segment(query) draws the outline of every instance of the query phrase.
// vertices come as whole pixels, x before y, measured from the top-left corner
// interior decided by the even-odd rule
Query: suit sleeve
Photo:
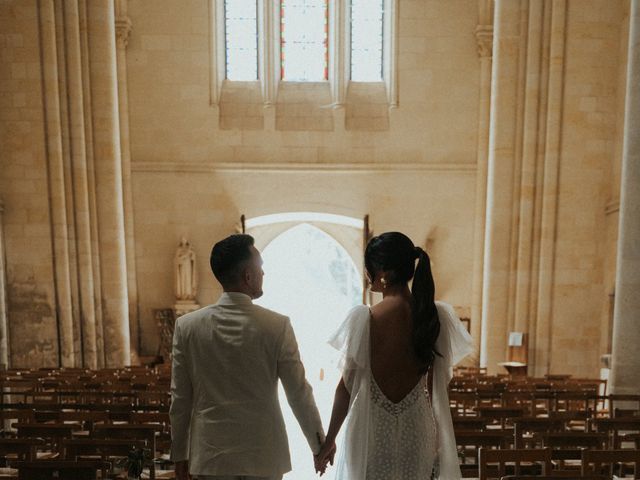
[[[287,317],[284,328],[278,361],[278,375],[282,383],[290,406],[302,430],[313,453],[317,454],[324,439],[324,432],[319,413],[313,395],[312,388],[305,378],[305,370],[300,358],[298,347],[294,332]]]
[[[175,462],[179,461],[188,460],[189,454],[189,434],[192,411],[192,402],[193,394],[184,341],[181,334],[180,323],[177,320],[173,337],[172,360],[171,401],[170,412],[171,434],[172,439],[171,450],[171,460]]]

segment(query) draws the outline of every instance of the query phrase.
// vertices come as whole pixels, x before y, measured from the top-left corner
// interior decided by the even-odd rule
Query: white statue
[[[190,303],[194,303],[197,291],[197,278],[195,264],[195,253],[189,242],[183,236],[176,252],[174,260],[175,270],[175,287],[176,299],[180,302],[188,301]]]

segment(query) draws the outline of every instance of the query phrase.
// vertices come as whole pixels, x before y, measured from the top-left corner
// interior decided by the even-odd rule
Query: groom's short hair
[[[252,255],[251,247],[254,245],[254,239],[251,235],[243,234],[234,234],[216,243],[212,249],[210,259],[210,264],[213,274],[223,287],[231,284],[238,280],[243,263],[250,259]]]

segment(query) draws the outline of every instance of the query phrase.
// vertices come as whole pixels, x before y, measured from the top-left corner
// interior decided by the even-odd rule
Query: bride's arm
[[[344,380],[342,377],[336,389],[329,428],[326,437],[325,441],[320,451],[316,457],[316,470],[324,472],[327,462],[333,463],[333,458],[335,454],[335,440],[346,417],[349,409],[350,395],[346,387]]]
[[[348,412],[350,397],[349,391],[347,389],[344,380],[342,377],[336,389],[329,429],[327,435],[327,442],[334,442]]]

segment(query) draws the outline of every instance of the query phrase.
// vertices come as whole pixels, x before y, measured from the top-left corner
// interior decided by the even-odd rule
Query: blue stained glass
[[[257,10],[257,0],[225,0],[225,33],[226,55],[226,78],[230,80],[243,81],[253,81],[258,79]]]
[[[382,77],[383,35],[383,17],[384,13],[383,0],[351,0],[351,80],[364,82],[381,81]]]

